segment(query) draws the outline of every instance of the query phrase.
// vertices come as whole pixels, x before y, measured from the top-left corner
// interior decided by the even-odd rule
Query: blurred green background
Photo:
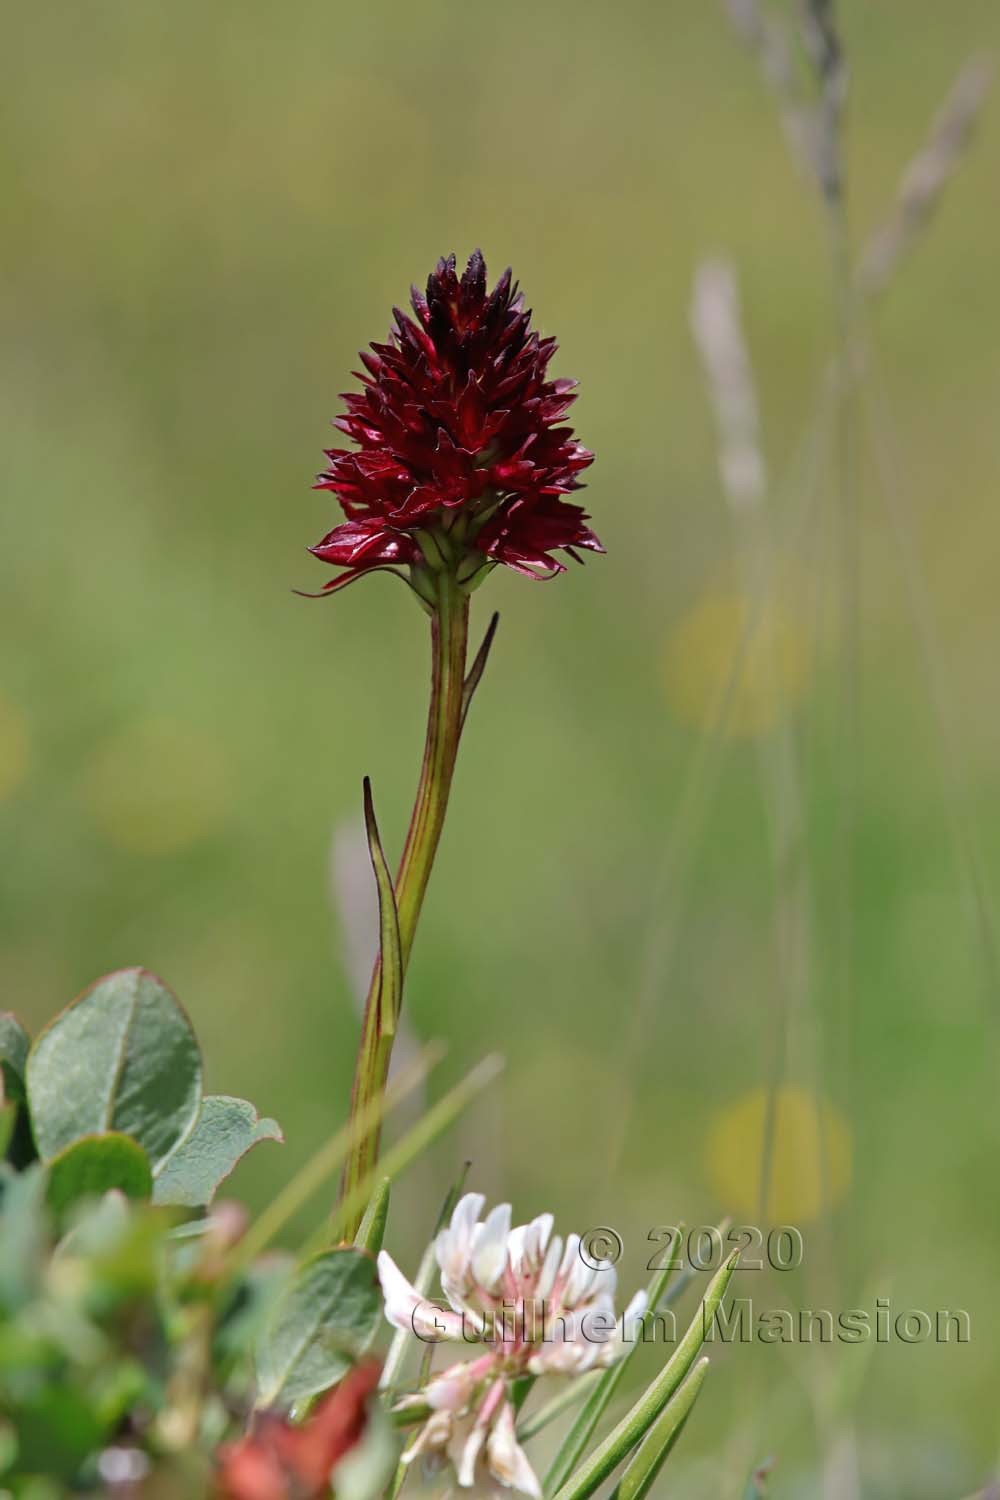
[[[4,505],[0,757],[3,1002],[36,1025],[104,970],[141,961],[171,982],[198,1025],[213,1087],[247,1095],[285,1125],[287,1147],[260,1150],[236,1186],[260,1205],[344,1116],[357,1023],[329,877],[333,831],[357,825],[362,774],[372,774],[387,844],[398,849],[417,773],[427,679],[426,621],[402,589],[380,576],[324,604],[293,598],[329,575],[303,551],[338,517],[331,496],[309,490],[357,353],[440,254],[482,246],[493,275],[512,263],[545,330],[560,336],[556,373],[580,378],[577,432],[597,454],[586,498],[609,554],[545,587],[495,574],[473,606],[478,627],[499,607],[502,627],[465,739],[451,814],[413,964],[407,1010],[417,1036],[449,1039],[432,1097],[490,1048],[508,1054],[506,1076],[399,1193],[390,1237],[404,1264],[417,1253],[454,1163],[472,1154],[474,1184],[512,1198],[519,1218],[552,1206],[565,1227],[611,1224],[623,1235],[622,1284],[642,1282],[655,1224],[756,1221],[763,1091],[780,1060],[781,1104],[770,1217],[802,1225],[803,1271],[744,1274],[755,1306],[967,1308],[971,1343],[720,1349],[717,1369],[671,1470],[675,1495],[735,1495],[751,1461],[776,1453],[775,1496],[957,1497],[981,1485],[997,1460],[997,992],[989,914],[977,913],[962,842],[971,833],[987,873],[1000,854],[1000,711],[996,696],[1000,347],[997,341],[1000,113],[993,108],[937,219],[877,313],[881,376],[892,397],[906,535],[924,570],[916,611],[937,642],[945,700],[936,712],[895,535],[864,452],[857,459],[861,530],[858,736],[845,735],[834,485],[825,459],[814,482],[794,466],[834,337],[829,258],[820,203],[789,157],[772,100],[716,3],[325,3],[97,1],[8,7],[2,79]],[[694,267],[719,250],[736,261],[759,389],[781,558],[783,639],[796,665],[783,703],[706,738],[704,713],[740,635],[738,546],[717,477],[713,422],[687,320]],[[841,15],[853,75],[847,145],[856,241],[873,228],[961,62],[1000,40],[996,0],[854,0]],[[775,743],[791,748],[803,797],[809,925],[806,980],[788,999],[776,935],[789,884],[776,874],[759,771]],[[821,1194],[816,1110],[823,1108],[836,1159]]]

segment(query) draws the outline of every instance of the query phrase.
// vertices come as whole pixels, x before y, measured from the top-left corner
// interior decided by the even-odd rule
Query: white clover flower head
[[[486,1201],[481,1194],[467,1194],[457,1203],[449,1225],[436,1237],[435,1252],[447,1307],[420,1296],[384,1250],[377,1257],[387,1321],[429,1342],[459,1340],[487,1349],[472,1360],[454,1364],[432,1376],[423,1390],[400,1401],[399,1409],[432,1409],[403,1458],[408,1463],[419,1457],[434,1468],[451,1462],[461,1488],[511,1489],[540,1500],[540,1484],[515,1436],[515,1411],[509,1397],[511,1383],[526,1374],[575,1375],[614,1363],[634,1337],[646,1309],[646,1293],[636,1293],[620,1320],[615,1315],[616,1272],[608,1261],[592,1265],[581,1254],[580,1237],[571,1233],[565,1241],[552,1234],[554,1219],[549,1213],[512,1229],[510,1204],[497,1205],[481,1220]]]

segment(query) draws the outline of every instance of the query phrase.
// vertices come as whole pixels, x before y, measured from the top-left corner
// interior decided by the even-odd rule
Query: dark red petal
[[[375,522],[349,520],[336,527],[318,544],[308,549],[312,554],[329,563],[355,567],[360,563],[386,562],[391,563],[414,561],[418,550],[412,539],[394,532]]]
[[[555,339],[535,332],[523,297],[507,269],[490,292],[483,255],[476,249],[459,277],[454,254],[441,259],[428,279],[426,294],[411,290],[413,317],[397,307],[388,340],[364,352],[358,390],[345,394],[343,413],[334,423],[353,446],[327,451],[329,467],[315,482],[336,495],[347,519],[311,550],[323,560],[355,572],[418,561],[421,555],[412,533],[436,517],[468,507],[476,547],[494,559],[535,575],[563,570],[553,553],[561,549],[602,550],[582,511],[561,498],[580,488],[579,476],[593,458],[564,423],[576,390],[574,380],[548,378],[547,367],[557,347]],[[482,525],[482,506],[490,518]]]

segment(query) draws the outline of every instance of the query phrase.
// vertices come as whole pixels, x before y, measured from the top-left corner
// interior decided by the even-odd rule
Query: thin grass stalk
[[[893,440],[894,427],[886,393],[874,370],[869,353],[865,410],[879,490],[893,534],[915,635],[922,658],[931,710],[936,726],[946,808],[960,867],[964,868],[973,901],[979,945],[982,952],[991,1014],[1000,1019],[1000,946],[995,905],[969,807],[969,780],[954,731],[955,720],[946,686],[947,674],[941,653],[938,632],[929,604],[930,593],[912,532],[912,524],[906,512],[898,446]]]
[[[904,258],[913,250],[939,206],[946,187],[959,168],[968,149],[992,87],[995,68],[989,58],[973,57],[963,66],[930,127],[925,142],[906,167],[886,219],[864,246],[855,277],[857,290],[867,298],[874,298],[886,290]]]
[[[575,1380],[533,1413],[526,1417],[517,1429],[517,1440],[523,1444],[593,1393],[594,1387],[603,1379],[604,1371],[592,1370]]]
[[[643,948],[637,999],[630,1016],[619,1070],[626,1081],[614,1112],[614,1129],[608,1132],[607,1170],[612,1172],[622,1159],[637,1092],[631,1082],[650,1014],[668,976],[685,911],[683,881],[710,794],[719,771],[725,738],[743,671],[763,617],[767,592],[749,599],[740,634],[708,724],[699,739],[689,765],[659,867],[650,884],[649,910],[656,915],[649,925]],[[785,544],[794,549],[812,521],[817,489],[816,478],[824,460],[835,401],[835,390],[830,371],[824,369],[810,419],[783,487],[792,497]],[[771,570],[763,582],[770,588]]]
[[[707,262],[697,269],[692,302],[692,326],[716,419],[722,489],[733,520],[745,598],[766,600],[772,593],[781,559],[774,541],[768,501],[768,473],[762,450],[752,364],[744,335],[735,272],[726,262]],[[768,1223],[777,1095],[788,1069],[792,1018],[804,1019],[811,992],[812,898],[806,853],[806,832],[798,748],[790,713],[780,700],[781,682],[774,638],[764,666],[770,671],[769,691],[776,708],[776,722],[755,738],[768,825],[775,886],[775,925],[781,981],[775,991],[778,1004],[758,1183],[758,1223]]]
[[[404,1138],[384,1154],[377,1172],[361,1179],[351,1193],[343,1200],[335,1214],[335,1238],[351,1238],[346,1226],[360,1222],[375,1176],[394,1179],[435,1141],[485,1088],[499,1076],[504,1066],[504,1058],[498,1054],[490,1054],[468,1073],[464,1078],[430,1109]]]
[[[848,74],[838,27],[835,0],[799,0],[802,35],[816,87],[816,104],[807,105],[791,73],[782,78],[776,90],[786,112],[790,99],[805,121],[802,134],[808,145],[808,158],[824,204],[832,276],[836,348],[834,364],[836,427],[834,471],[839,579],[840,688],[839,698],[840,784],[838,803],[839,877],[837,1007],[841,1078],[848,1078],[854,998],[855,826],[860,756],[860,706],[861,536],[856,399],[855,325],[858,304],[853,278],[843,150],[843,131]],[[817,1093],[823,1270],[834,1287],[838,1266],[833,1248],[827,1120],[818,1094],[819,1068],[814,1045],[811,1072]],[[824,1492],[844,1500],[859,1494],[856,1441],[848,1428],[837,1446],[848,1458],[834,1490],[827,1481]],[[777,1055],[769,1092],[765,1135],[773,1142],[780,1059]],[[765,1206],[769,1195],[772,1145],[766,1140],[762,1156],[760,1198]],[[759,0],[731,0],[731,13],[744,11],[759,20],[762,13]],[[759,24],[755,31],[743,27],[744,38],[754,44],[762,63],[766,63]],[[827,1449],[832,1449],[834,1434],[819,1409],[821,1402],[814,1391],[814,1405],[822,1422]]]
[[[286,1226],[335,1173],[346,1159],[357,1126],[350,1119],[316,1151],[254,1221],[233,1251],[230,1261],[231,1274],[238,1274],[272,1244]],[[424,1082],[432,1068],[442,1059],[445,1048],[436,1042],[427,1046],[393,1081],[385,1093],[371,1104],[372,1116],[383,1117]]]

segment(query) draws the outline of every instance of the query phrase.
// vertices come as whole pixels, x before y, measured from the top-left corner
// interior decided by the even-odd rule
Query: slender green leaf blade
[[[383,1177],[376,1187],[365,1211],[354,1242],[357,1247],[366,1251],[376,1256],[382,1247],[389,1209],[391,1186],[391,1178]]]
[[[101,979],[55,1018],[36,1040],[27,1059],[26,1082],[33,1128],[40,1155],[48,1161],[81,1137],[114,1131],[131,1137],[141,1145],[155,1168],[192,1129],[201,1106],[201,1059],[189,1021],[169,989],[150,972],[136,968],[116,972]]]
[[[673,1354],[633,1407],[558,1491],[558,1500],[584,1500],[593,1493],[645,1435],[687,1375],[713,1323],[735,1269],[738,1256],[732,1255],[715,1275],[695,1316]]]
[[[594,1387],[603,1379],[605,1371],[591,1370],[579,1376],[546,1402],[523,1419],[517,1428],[517,1440],[522,1444],[541,1431],[554,1420],[593,1394]]]
[[[492,616],[483,639],[463,684],[461,715],[461,727],[464,731],[465,721],[474,695],[485,670],[499,622],[500,617],[497,611]]]
[[[626,1469],[616,1491],[615,1500],[644,1500],[678,1438],[696,1401],[708,1371],[709,1361],[706,1355],[697,1361],[686,1380],[659,1416]]]
[[[230,1174],[246,1153],[261,1141],[283,1141],[282,1131],[273,1119],[260,1117],[248,1101],[228,1096],[208,1096],[204,1101],[194,1128],[166,1160],[154,1170],[153,1202],[195,1208],[210,1204],[219,1186]]]
[[[558,1450],[546,1477],[544,1489],[546,1495],[554,1495],[572,1473],[620,1383],[627,1365],[641,1342],[641,1333],[608,1370],[604,1371],[568,1430]],[[647,1290],[647,1310],[640,1327],[643,1334],[659,1308],[676,1266],[671,1258],[666,1265],[654,1273]]]
[[[47,1163],[48,1175],[47,1202],[55,1214],[62,1214],[72,1203],[88,1198],[99,1197],[111,1189],[117,1189],[130,1198],[148,1198],[152,1190],[152,1177],[146,1153],[136,1141],[120,1133],[107,1133],[77,1140],[55,1156]]]
[[[384,854],[375,815],[370,779],[365,777],[363,786],[365,823],[369,852],[378,892],[380,931],[380,963],[378,1000],[379,1038],[393,1037],[402,1004],[403,966],[398,916],[392,879]]]
[[[368,1348],[379,1325],[382,1306],[374,1259],[359,1249],[345,1247],[322,1253],[304,1264],[278,1298],[257,1352],[258,1406],[276,1405],[288,1406],[325,1390],[343,1375],[355,1359]]]

